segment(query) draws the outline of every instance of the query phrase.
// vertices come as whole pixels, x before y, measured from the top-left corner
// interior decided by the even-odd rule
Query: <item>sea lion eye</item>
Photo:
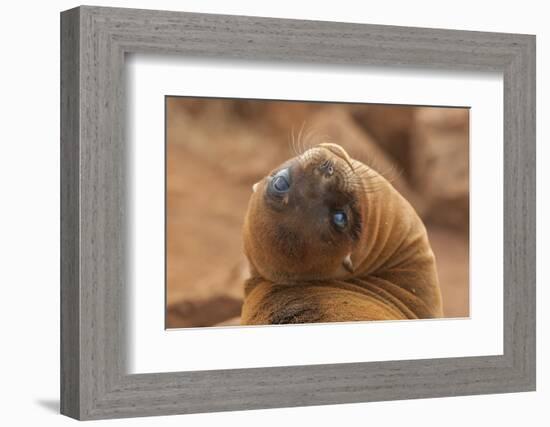
[[[337,211],[333,213],[332,218],[332,222],[339,228],[344,228],[347,224],[347,216],[345,212],[341,211]]]
[[[288,192],[290,188],[290,185],[289,178],[290,180],[288,168],[280,171],[273,177],[271,182],[271,186],[276,193],[284,193]]]
[[[273,181],[273,187],[279,192],[285,192],[289,190],[290,186],[288,182],[285,177],[281,176],[277,176]]]

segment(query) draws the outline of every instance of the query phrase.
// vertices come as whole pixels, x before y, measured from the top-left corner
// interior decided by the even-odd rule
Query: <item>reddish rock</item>
[[[469,154],[468,109],[448,109],[426,108],[416,112],[416,125],[412,143],[415,148],[412,152],[411,161],[411,182],[416,191],[423,196],[427,207],[425,220],[431,222],[464,230],[469,229]]]

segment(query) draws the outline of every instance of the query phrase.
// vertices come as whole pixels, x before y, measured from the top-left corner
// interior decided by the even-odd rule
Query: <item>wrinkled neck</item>
[[[400,260],[395,258],[401,247],[409,240],[414,237],[411,232],[418,224],[420,220],[412,207],[385,178],[377,174],[373,174],[363,179],[363,192],[358,196],[362,198],[359,204],[362,208],[362,233],[355,250],[354,259],[356,266],[355,277],[364,276],[395,265]],[[420,224],[420,229],[424,230],[423,225]]]

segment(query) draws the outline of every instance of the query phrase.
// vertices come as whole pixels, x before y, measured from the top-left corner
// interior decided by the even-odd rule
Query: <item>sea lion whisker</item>
[[[312,128],[308,128],[303,139],[304,141],[304,148],[305,146],[306,150],[310,150],[312,147],[311,141],[312,139],[315,135],[315,130]]]
[[[304,127],[304,131],[301,138],[302,142],[302,146],[304,151],[305,152],[309,151],[314,145],[314,140],[316,136],[316,130],[312,127],[305,127],[305,121],[303,125]]]
[[[309,129],[305,138],[308,149],[310,149],[323,143],[331,143],[330,137],[327,133],[319,134],[318,130],[313,128]],[[321,141],[317,143],[315,141]]]
[[[389,182],[393,184],[395,182],[403,175],[404,171],[404,169],[393,165],[385,172],[381,174],[389,181]]]
[[[329,134],[325,133],[321,134],[320,134],[318,138],[321,142],[319,143],[333,143],[333,142]]]
[[[299,148],[301,153],[303,154],[305,151],[305,147],[303,147],[302,140],[302,136],[305,124],[305,121],[303,121],[299,131],[297,139]]]
[[[305,131],[302,138],[303,140],[303,145],[305,150],[310,150],[313,146],[313,141],[316,135],[316,131],[313,127],[309,126],[305,127]]]
[[[292,157],[295,157],[297,154],[295,149],[294,142],[293,128],[291,128],[290,134],[288,140],[288,147]]]
[[[300,149],[294,127],[292,129],[293,144],[295,153],[296,156],[300,156],[302,153],[300,150]]]
[[[366,169],[374,170],[378,171],[377,173],[382,176],[391,183],[395,182],[405,171],[401,168],[392,163],[387,169],[383,170],[379,167],[377,167],[377,163],[379,163],[374,156],[365,153],[366,162],[369,166],[362,164]]]

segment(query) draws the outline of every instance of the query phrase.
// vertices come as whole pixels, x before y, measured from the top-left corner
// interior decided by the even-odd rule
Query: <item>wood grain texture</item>
[[[61,334],[60,341],[61,371],[60,385],[61,389],[61,413],[76,417],[80,414],[79,353],[79,286],[79,211],[78,207],[79,193],[79,99],[80,89],[78,76],[79,68],[79,14],[77,10],[67,11],[61,22],[61,77],[62,99],[60,115],[61,119],[61,130],[60,164],[63,165],[61,176],[61,225]]]
[[[89,7],[82,7],[62,13],[61,110],[61,213],[62,246],[61,285],[61,407],[64,414],[80,419],[93,419],[311,405],[534,390],[535,381],[535,36],[232,16]],[[128,375],[126,369],[126,299],[131,272],[126,253],[131,237],[127,231],[127,145],[124,137],[125,103],[124,55],[128,53],[174,54],[195,57],[292,62],[295,66],[315,62],[337,66],[385,65],[440,69],[501,71],[504,76],[504,213],[504,355],[496,356],[209,371]]]

